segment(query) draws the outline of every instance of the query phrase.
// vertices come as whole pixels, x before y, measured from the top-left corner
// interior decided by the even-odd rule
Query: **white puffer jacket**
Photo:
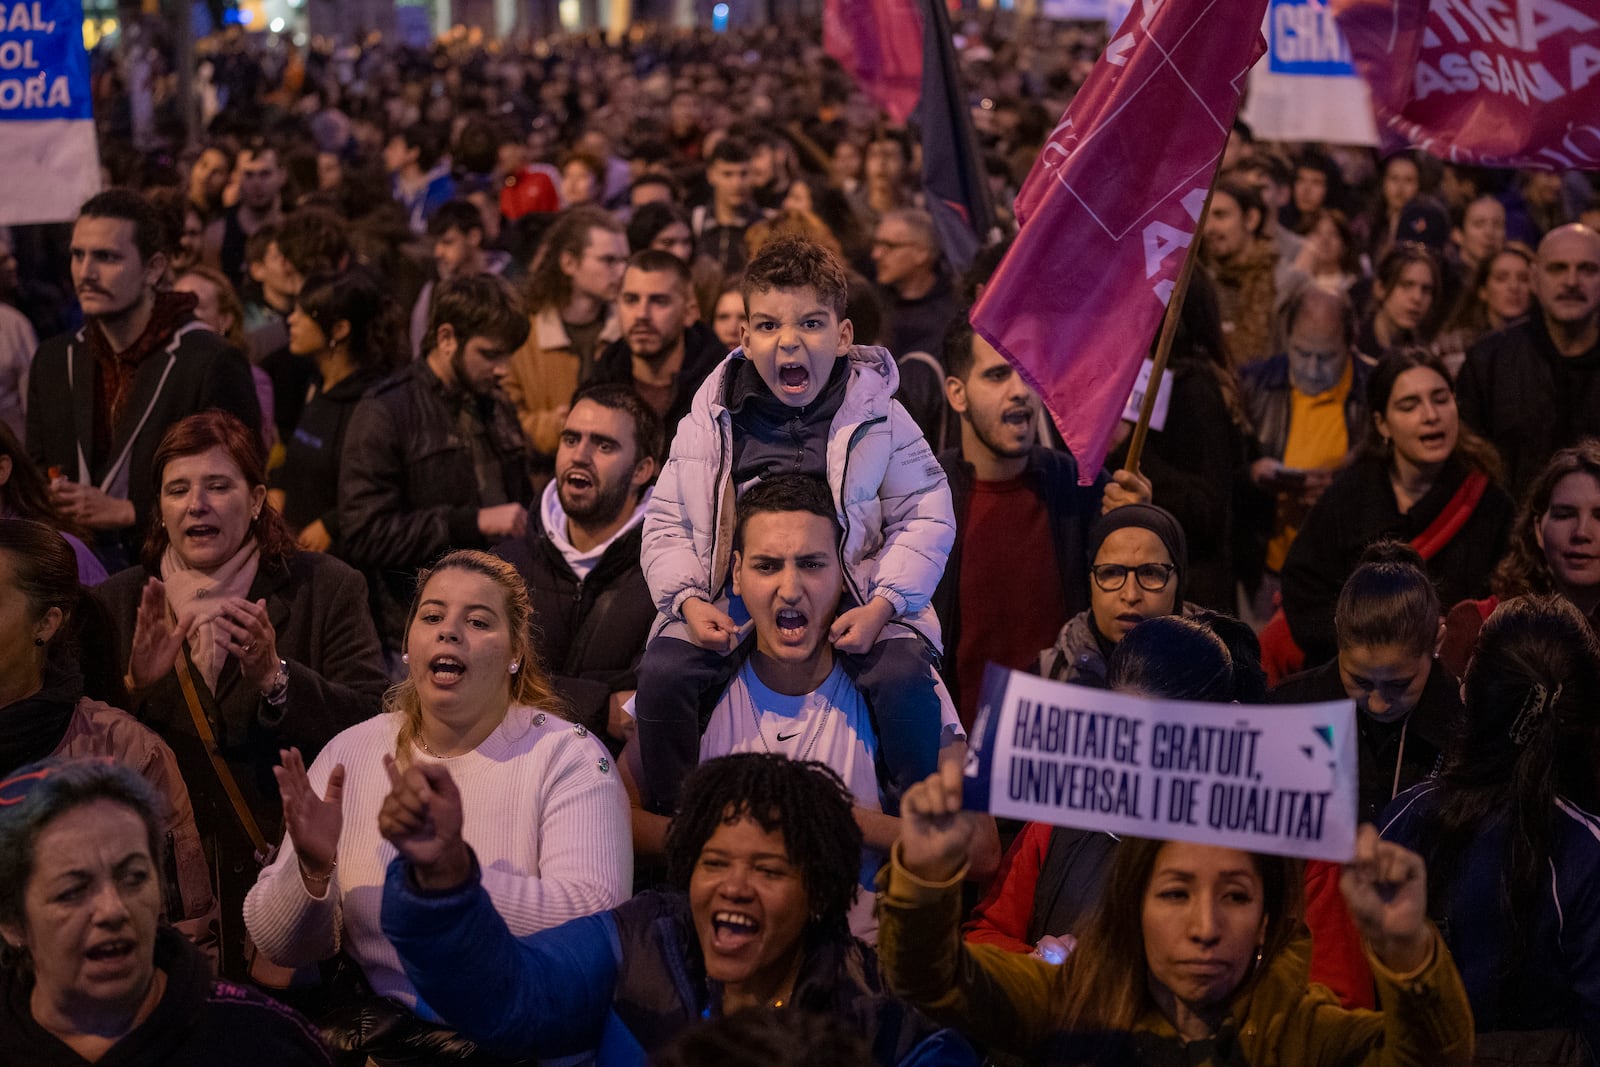
[[[914,627],[939,649],[939,625],[930,603],[955,539],[955,520],[947,479],[915,421],[893,397],[899,381],[895,359],[882,347],[855,346],[849,352],[850,372],[842,404],[832,423],[827,450],[827,477],[844,534],[839,550],[849,583],[861,602],[880,594],[894,606],[897,620]],[[711,373],[696,394],[689,414],[682,420],[645,516],[641,566],[664,623],[682,619],[682,604],[693,596],[714,602],[727,582],[735,527],[732,416],[724,403],[727,381],[743,351],[735,350]]]

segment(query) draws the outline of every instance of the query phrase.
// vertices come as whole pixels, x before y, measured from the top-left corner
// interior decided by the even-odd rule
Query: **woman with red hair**
[[[112,576],[99,590],[119,629],[118,663],[125,664],[131,711],[171,745],[190,789],[207,857],[219,877],[223,920],[220,972],[231,977],[244,975],[242,903],[259,870],[255,857],[281,836],[280,803],[272,773],[281,748],[297,747],[309,757],[338,732],[378,712],[386,680],[361,576],[327,555],[297,551],[283,518],[266,503],[267,486],[259,438],[236,418],[210,410],[170,426],[153,457],[157,506],[140,564]]]

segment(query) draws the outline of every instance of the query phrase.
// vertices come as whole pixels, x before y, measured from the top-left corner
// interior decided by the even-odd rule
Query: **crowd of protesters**
[[[1595,1063],[1600,1049],[1600,190],[1587,175],[1497,171],[1337,146],[1263,143],[1234,125],[1171,349],[1171,408],[1132,470],[1121,437],[1104,470],[1081,472],[1027,384],[966,319],[1013,236],[1007,206],[1105,40],[1084,26],[994,16],[958,26],[962,70],[999,225],[970,267],[949,262],[921,190],[917,130],[891,124],[822,50],[817,26],[480,45],[457,35],[423,51],[219,36],[201,46],[202,137],[185,140],[175,77],[154,52],[153,107],[135,131],[124,55],[94,56],[104,189],[63,226],[17,227],[0,248],[0,1063],[973,1063]],[[986,663],[1151,698],[1241,703],[1355,701],[1361,832],[1347,865],[997,820],[961,810],[960,780]]]

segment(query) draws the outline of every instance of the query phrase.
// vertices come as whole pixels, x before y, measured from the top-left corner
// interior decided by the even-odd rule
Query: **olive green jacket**
[[[922,882],[899,865],[897,849],[878,900],[878,948],[888,987],[941,1023],[956,1027],[991,1048],[1024,1054],[1044,1063],[1184,1063],[1196,1067],[1425,1067],[1472,1062],[1475,1029],[1466,993],[1449,953],[1436,933],[1433,960],[1413,975],[1396,975],[1368,953],[1382,1011],[1345,1010],[1326,987],[1308,985],[1310,937],[1301,935],[1238,992],[1210,1048],[1186,1048],[1171,1022],[1152,1007],[1136,1024],[1132,1034],[1088,1038],[1060,1034],[1059,1009],[1074,973],[1071,962],[1058,966],[993,946],[964,944],[959,938],[960,880],[938,885]]]

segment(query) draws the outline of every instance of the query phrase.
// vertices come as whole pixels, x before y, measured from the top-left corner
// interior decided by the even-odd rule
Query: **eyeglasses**
[[[1167,586],[1177,569],[1176,565],[1168,563],[1150,563],[1132,567],[1125,565],[1110,563],[1091,566],[1091,574],[1096,585],[1104,592],[1117,592],[1123,588],[1130,573],[1134,574],[1140,589],[1151,592],[1159,592]]]

